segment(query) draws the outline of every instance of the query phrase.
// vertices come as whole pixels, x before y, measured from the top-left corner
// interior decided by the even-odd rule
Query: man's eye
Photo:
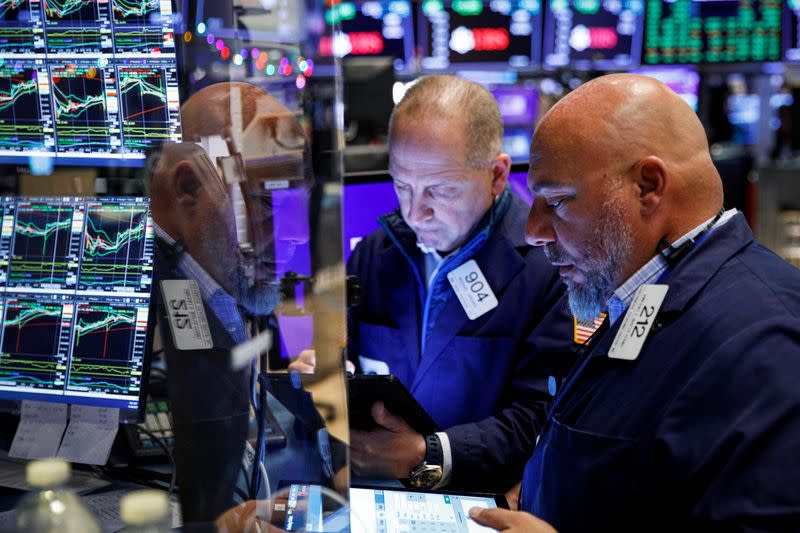
[[[564,199],[559,199],[557,200],[547,201],[547,206],[552,209],[556,209],[560,207],[564,201]]]

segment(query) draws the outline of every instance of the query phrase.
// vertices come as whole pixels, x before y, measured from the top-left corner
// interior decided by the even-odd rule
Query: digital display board
[[[639,65],[644,24],[644,4],[642,0],[619,0],[602,2],[598,0],[550,0],[545,11],[543,50],[543,62],[546,67],[564,67],[569,66],[586,69],[624,69]]]
[[[646,0],[646,20],[643,55],[643,64],[671,64],[779,61],[781,57],[781,0]]]
[[[180,141],[178,77],[170,0],[0,0],[0,163],[26,163],[30,157],[54,157],[57,164],[143,166],[147,147],[165,141]]]
[[[450,67],[493,66],[526,69],[540,65],[541,44],[542,5],[540,0],[511,0],[484,2],[480,0],[427,0],[420,3],[421,9],[419,20],[419,43],[423,50],[421,65],[424,70],[442,70]]]
[[[327,9],[325,18],[329,26],[339,23],[339,32],[331,32],[320,38],[319,53],[322,58],[365,56],[387,56],[395,58],[394,66],[396,71],[408,71],[413,69],[414,45],[414,30],[411,0],[383,0],[364,2],[341,2]]]
[[[800,62],[800,0],[787,0],[787,7],[783,12],[783,32],[782,36],[783,46],[783,60],[791,62]]]
[[[27,399],[81,404],[139,410],[147,348],[154,247],[153,227],[147,198],[45,198],[3,197],[0,237],[0,398],[21,400]]]

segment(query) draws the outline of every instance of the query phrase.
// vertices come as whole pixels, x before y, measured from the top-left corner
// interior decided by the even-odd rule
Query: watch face
[[[420,488],[430,488],[437,484],[441,479],[443,474],[441,465],[428,465],[424,463],[412,472],[410,481],[413,486]]]

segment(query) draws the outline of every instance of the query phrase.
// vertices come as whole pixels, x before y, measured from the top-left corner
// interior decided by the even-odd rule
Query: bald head
[[[401,101],[395,108],[390,119],[389,132],[390,143],[400,123],[405,127],[411,124],[447,123],[445,130],[452,133],[454,129],[464,132],[464,141],[466,145],[467,163],[472,168],[486,167],[501,150],[503,131],[502,119],[497,104],[491,94],[479,84],[451,75],[431,75],[421,79],[408,90]]]
[[[247,128],[257,116],[292,116],[291,112],[279,101],[261,89],[251,84],[235,82],[224,82],[208,86],[193,94],[184,104],[181,109],[183,140],[191,142],[205,136],[230,134],[233,128],[239,127],[243,130]]]
[[[597,167],[625,164],[633,165],[649,157],[659,158],[669,175],[666,200],[669,207],[680,208],[683,217],[692,213],[702,216],[719,211],[722,205],[722,187],[719,175],[712,162],[704,129],[696,115],[684,101],[661,82],[648,77],[630,74],[614,74],[601,77],[584,84],[557,103],[542,120],[534,135],[531,150],[532,163],[544,153],[541,149],[546,146],[548,153],[557,153],[558,157],[583,159]]]

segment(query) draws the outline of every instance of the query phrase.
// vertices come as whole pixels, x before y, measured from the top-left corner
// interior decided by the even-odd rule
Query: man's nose
[[[430,218],[433,214],[433,210],[430,206],[424,199],[419,196],[411,199],[408,209],[408,213],[407,216],[409,223],[413,224],[422,222]]]
[[[550,217],[542,206],[543,201],[535,199],[533,205],[529,213],[525,230],[525,239],[527,243],[533,246],[543,246],[555,242],[556,238]]]

